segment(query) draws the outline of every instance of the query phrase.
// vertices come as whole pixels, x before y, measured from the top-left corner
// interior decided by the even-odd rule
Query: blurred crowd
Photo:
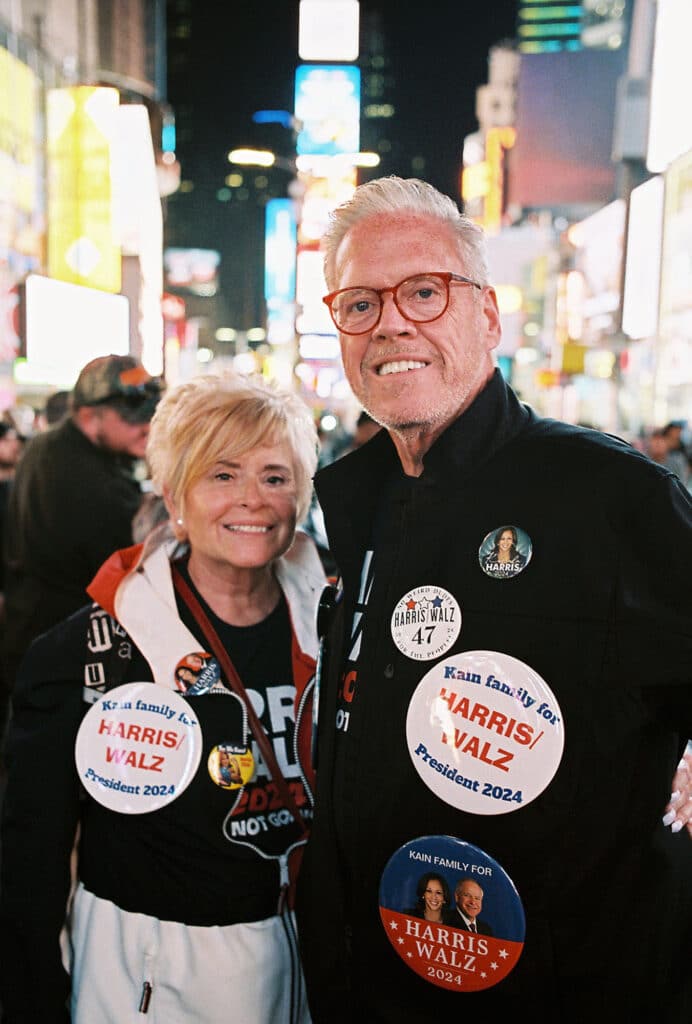
[[[651,459],[669,469],[678,476],[689,489],[692,482],[692,443],[687,432],[687,420],[675,420],[668,422],[664,427],[652,430],[647,439],[646,452]]]
[[[67,422],[76,422],[82,414],[73,404],[73,392],[58,390],[49,396],[42,408],[36,409],[22,405],[6,409],[0,416],[0,588],[0,643],[4,649],[6,628],[5,589],[8,562],[12,563],[13,553],[9,548],[7,534],[8,503],[16,472],[26,450],[41,436]],[[135,503],[129,498],[121,513],[131,529],[131,542],[140,543],[154,527],[167,518],[163,500],[152,492],[144,459],[137,450],[127,452],[127,445],[118,452],[119,438],[114,441],[101,431],[91,437],[93,445],[116,457],[119,473],[124,472],[131,477],[138,496]],[[688,489],[692,489],[692,441],[687,420],[673,420],[644,434],[633,443],[654,461],[665,466],[678,477]],[[321,467],[347,455],[372,438],[381,428],[363,409],[350,427],[341,418],[323,413],[318,423],[320,447],[319,463]],[[315,540],[326,572],[331,573],[334,569],[321,510],[315,498],[301,527]],[[130,433],[137,428],[138,410],[136,406],[133,417],[131,409],[125,410],[125,418],[130,421]],[[56,522],[51,542],[60,545],[63,541],[60,524]],[[2,687],[6,704],[11,690],[11,680],[4,678]],[[134,402],[146,401],[148,393],[136,387]],[[107,404],[134,400],[130,394],[124,398],[108,396]],[[90,481],[85,478],[79,482],[79,490],[88,489]]]

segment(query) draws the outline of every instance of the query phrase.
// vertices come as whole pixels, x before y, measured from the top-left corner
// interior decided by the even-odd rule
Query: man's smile
[[[376,369],[377,376],[382,376],[392,374],[396,374],[412,370],[420,369],[426,367],[426,363],[414,360],[398,360],[384,363]]]

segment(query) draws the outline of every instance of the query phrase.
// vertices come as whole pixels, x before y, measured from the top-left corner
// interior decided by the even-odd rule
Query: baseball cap
[[[123,356],[111,354],[94,359],[85,365],[79,375],[72,392],[72,408],[76,409],[85,406],[110,405],[123,419],[131,423],[144,423],[151,419],[161,394],[161,382],[150,376],[139,361],[131,356]]]
[[[23,436],[19,432],[15,425],[0,420],[0,440],[3,439],[9,435],[12,435],[19,440],[24,440]]]

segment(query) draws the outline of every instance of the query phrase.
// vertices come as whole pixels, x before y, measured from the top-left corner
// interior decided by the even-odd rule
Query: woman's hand
[[[664,826],[670,826],[672,832],[677,832],[685,828],[692,839],[692,741],[688,741],[686,749],[677,767],[672,783],[672,793],[663,820]]]

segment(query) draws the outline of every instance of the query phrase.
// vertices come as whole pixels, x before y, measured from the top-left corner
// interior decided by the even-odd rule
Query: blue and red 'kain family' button
[[[492,987],[505,978],[515,967],[522,953],[525,933],[525,919],[522,904],[514,884],[502,867],[479,848],[450,836],[428,836],[415,839],[401,847],[389,860],[381,878],[379,900],[381,921],[391,945],[408,967],[431,984],[456,992],[477,991]]]

